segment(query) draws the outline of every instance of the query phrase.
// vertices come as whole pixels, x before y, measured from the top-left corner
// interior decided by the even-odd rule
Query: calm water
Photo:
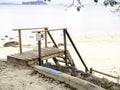
[[[109,11],[111,10],[102,6],[88,6],[81,9],[81,12],[77,12],[75,8],[71,8],[66,11],[65,10],[66,8],[62,6],[34,6],[30,5],[26,6],[16,5],[12,5],[14,6],[0,6],[0,37],[2,37],[4,35],[9,34],[14,35],[15,33],[11,30],[15,28],[35,27],[44,27],[46,26],[52,28],[67,27],[72,34],[92,34],[97,33],[116,32],[120,32],[120,16],[116,15],[118,14],[113,14],[113,13]]]
[[[45,27],[56,28],[67,27],[71,35],[72,34],[91,34],[108,33],[119,32],[120,34],[120,16],[117,15],[119,14],[114,13],[116,14],[111,13],[109,8],[106,8],[102,6],[90,6],[82,8],[80,12],[77,12],[75,8],[71,8],[66,11],[65,10],[66,8],[62,6],[55,6],[57,7],[51,6],[32,6],[28,5],[30,6],[0,6],[0,38],[2,38],[6,35],[17,36],[17,32],[12,31],[12,29],[17,28],[36,27]],[[92,59],[91,58],[86,61],[87,62],[91,62],[90,60],[94,60],[94,56]],[[99,65],[98,67],[102,68],[101,66],[99,66],[105,64],[103,63],[98,63]],[[102,61],[103,60],[104,61],[104,57],[100,57]],[[117,52],[118,48],[117,48],[113,50],[116,50]],[[90,48],[90,51],[92,51],[92,48]],[[107,68],[112,67],[113,67],[112,65]],[[98,58],[95,60],[99,60],[99,58],[99,57]],[[119,64],[115,64],[113,65],[117,65]],[[117,57],[116,55],[115,57]],[[58,34],[57,35],[58,37]],[[83,49],[84,51],[84,48]],[[100,49],[101,51],[101,48]],[[87,52],[87,49],[86,50]],[[89,56],[89,53],[88,54]],[[106,59],[106,56],[105,58]],[[112,62],[112,59],[111,60]],[[104,66],[103,68],[104,69]]]

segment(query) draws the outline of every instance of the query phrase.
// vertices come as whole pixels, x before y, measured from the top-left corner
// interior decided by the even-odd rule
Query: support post
[[[43,63],[41,57],[41,40],[38,40],[38,50],[39,62],[40,67]],[[39,35],[41,32],[38,32]]]
[[[19,43],[19,48],[21,54],[22,52],[22,47],[21,34],[21,30],[18,30]]]
[[[48,47],[47,42],[47,34],[48,28],[45,28],[45,47]],[[46,60],[46,64],[48,61],[49,60]]]
[[[45,47],[47,47],[47,34],[48,28],[45,28]]]
[[[64,42],[64,51],[65,57],[65,61],[66,67],[68,65],[67,60],[67,48],[66,35],[66,29],[63,29]]]

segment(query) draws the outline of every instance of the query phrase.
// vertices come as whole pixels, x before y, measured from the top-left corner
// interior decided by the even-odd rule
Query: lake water
[[[2,37],[4,35],[9,35],[7,34],[15,35],[15,32],[12,31],[12,29],[17,28],[36,27],[47,27],[54,28],[67,27],[70,33],[75,34],[86,34],[103,33],[120,32],[120,15],[119,17],[116,13],[114,14],[112,13],[109,8],[105,8],[104,6],[86,6],[83,8],[82,8],[80,12],[76,11],[76,8],[72,8],[72,7],[66,11],[65,12],[66,7],[60,6],[39,5],[23,5],[25,6],[19,5],[14,5],[6,6],[2,5],[4,6],[0,6],[0,37]]]
[[[76,11],[76,8],[72,8],[72,7],[66,11],[65,12],[66,7],[60,6],[50,6],[46,5],[41,6],[37,5],[36,6],[28,5],[23,5],[25,6],[19,5],[13,5],[9,6],[0,6],[0,44],[3,42],[4,44],[4,40],[1,40],[6,35],[10,35],[10,37],[12,37],[17,36],[17,32],[13,31],[12,30],[12,29],[19,28],[27,28],[42,27],[59,28],[64,27],[68,28],[70,35],[98,34],[105,33],[120,33],[120,16],[118,16],[118,13],[112,13],[110,8],[106,8],[103,6],[87,6],[83,8],[82,8],[80,12]],[[82,48],[84,52],[82,56],[85,58],[86,58],[87,65],[94,66],[95,63],[91,63],[97,61],[97,65],[96,63],[95,68],[98,67],[102,72],[105,68],[106,71],[113,67],[116,67],[120,70],[117,66],[119,66],[118,60],[119,62],[119,53],[116,54],[114,53],[119,52],[118,45],[117,47],[113,45],[114,50],[110,55],[106,55],[108,51],[112,49],[111,46],[111,44],[103,45],[104,46],[97,44],[93,43],[92,45],[87,44],[79,44],[79,43],[76,38],[78,49],[81,51]],[[2,54],[6,54],[9,50],[9,54],[11,54],[11,50],[10,52],[8,47],[7,49],[2,51],[2,49],[1,47],[1,56],[8,56],[2,55]],[[94,53],[101,53],[101,52],[105,52],[97,56],[97,58],[94,58]],[[112,65],[114,60],[116,60],[116,64]],[[33,40],[27,40],[29,41],[24,40],[26,43],[31,41]],[[104,63],[105,62],[108,64],[104,65],[107,67],[103,67]],[[77,63],[80,68],[81,70],[81,65],[78,64],[80,63]],[[34,33],[29,33],[29,35],[32,35]],[[27,35],[28,36],[25,32],[23,36]],[[57,32],[55,35],[58,36],[59,36]],[[108,46],[106,45],[110,45],[110,49]],[[93,54],[92,56],[91,54],[91,50]],[[74,56],[75,59],[78,60],[78,59]],[[100,52],[99,52],[100,50],[104,50]],[[71,55],[74,55],[74,53],[72,52],[73,54]],[[108,47],[107,49],[105,48]],[[17,49],[13,50],[14,51]],[[87,59],[86,57],[87,54]],[[112,58],[110,57],[113,56]],[[85,51],[86,49],[86,53]]]

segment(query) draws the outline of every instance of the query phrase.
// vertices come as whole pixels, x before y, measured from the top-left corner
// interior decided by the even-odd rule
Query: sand
[[[74,42],[75,42],[78,49],[83,59],[88,67],[88,68],[92,68],[99,71],[115,76],[120,76],[120,54],[119,56],[120,50],[120,34],[118,33],[114,33],[110,34],[112,33],[108,34],[92,35],[77,36],[73,38]],[[78,63],[81,63],[77,57],[77,54],[76,56],[74,55],[76,59],[75,60],[76,64],[79,69],[83,69],[84,71],[84,67],[80,64]],[[118,80],[110,78],[108,79],[115,81],[115,82]],[[73,54],[75,53],[71,50],[72,51],[71,54]],[[106,76],[101,76],[103,77],[104,77]],[[98,75],[100,76],[102,75]],[[108,78],[107,76],[106,78]]]
[[[36,73],[35,75],[33,72],[33,70],[27,67],[23,66],[21,67],[20,65],[16,65],[6,62],[4,62],[0,61],[0,90],[71,90],[70,88],[66,87],[64,83],[63,84],[57,81],[44,77],[40,77],[40,75]]]
[[[75,44],[87,66],[89,68],[93,67],[92,68],[115,76],[120,76],[120,55],[119,57],[120,49],[120,33],[114,33],[110,34],[92,35],[86,35],[72,36],[73,39]],[[0,47],[0,90],[70,90],[70,88],[65,87],[65,84],[60,84],[60,83],[56,81],[50,82],[48,79],[47,81],[43,78],[39,77],[39,74],[31,75],[32,69],[18,65],[17,66],[6,62],[7,61],[6,56],[12,54],[18,53],[19,51],[18,47],[2,47],[2,44]],[[84,68],[79,59],[75,53],[69,41],[67,44],[69,46],[67,47],[75,61],[75,63],[78,69],[83,70],[84,70]],[[34,48],[38,46],[34,46],[29,43],[27,43],[27,45],[23,47],[24,49],[24,51],[32,49],[36,49]],[[106,77],[107,78],[112,81],[117,82],[117,80],[115,79],[110,78]],[[100,75],[95,73],[95,75],[102,77],[104,77],[106,76]],[[61,41],[57,43],[62,43],[62,40],[58,40]],[[36,45],[35,43],[34,45]]]

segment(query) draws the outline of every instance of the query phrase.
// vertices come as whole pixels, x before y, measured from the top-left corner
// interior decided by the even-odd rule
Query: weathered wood
[[[48,31],[42,30],[36,31],[32,31],[33,33],[42,32],[46,32],[50,31],[48,32],[55,31],[59,31],[67,29],[68,28],[60,28],[58,29],[49,29]]]
[[[45,47],[47,47],[47,32],[46,32],[48,29],[49,28],[45,28],[45,43]]]
[[[28,51],[21,53],[16,54],[8,56],[7,55],[7,60],[14,63],[25,65],[33,64],[38,63],[38,50],[30,50],[32,51]],[[44,60],[59,56],[64,54],[64,51],[60,49],[56,48],[42,48],[41,51],[41,58],[42,56],[41,60]]]
[[[67,29],[63,29],[63,33],[64,41],[64,50],[65,58],[65,62],[66,66],[68,66],[67,59],[67,44],[66,39],[66,35],[65,30]]]
[[[54,44],[57,49],[58,47],[54,39],[49,31],[47,31],[48,34]]]
[[[74,43],[67,30],[64,31],[66,31],[66,35],[67,35],[71,43],[75,50],[81,61],[85,68],[85,71],[88,72],[89,70],[82,57],[81,56]]]
[[[53,60],[57,66],[61,66],[60,65],[57,58],[55,57],[53,57]]]
[[[88,70],[89,72],[89,70],[81,56],[76,47],[72,39],[67,31],[67,28],[52,29],[50,30],[49,28],[49,31],[47,27],[42,27],[44,28],[25,28],[17,29],[12,29],[16,31],[17,30],[19,32],[19,36],[20,48],[20,53],[22,53],[22,49],[21,34],[21,30],[34,30],[38,29],[40,31],[32,31],[33,33],[44,32],[45,32],[45,47],[47,47],[47,34],[48,34],[53,43],[56,48],[58,48],[58,47],[55,41],[50,32],[53,31],[57,31],[62,30],[63,32],[64,39],[63,37],[64,41],[64,51],[63,51],[60,53],[54,53],[54,54],[42,56],[40,59],[42,58],[42,60],[41,61],[45,59],[47,60],[47,59],[62,55],[64,55],[64,58],[63,58],[65,62],[65,65],[68,66],[68,59],[71,66],[75,66],[74,62],[69,52],[67,54],[67,45],[66,36],[67,36],[76,52],[82,63],[85,68],[86,73]],[[30,61],[30,60],[28,61],[31,63],[32,62],[33,63],[35,58],[35,61],[37,58],[38,60],[38,54],[35,55],[37,55],[36,59],[35,57],[29,59],[31,59],[32,59],[31,62]],[[58,63],[58,61],[56,61],[55,57],[54,59],[55,63]],[[50,50],[50,53],[49,54],[52,52]],[[43,51],[40,52],[43,53]],[[36,50],[35,52],[37,52]],[[41,29],[43,30],[40,30]],[[9,59],[9,56],[8,57]]]
[[[46,27],[43,27],[39,28],[25,28],[13,29],[13,31],[18,31],[19,41],[19,45],[20,53],[22,53],[22,40],[21,37],[22,39],[21,34],[21,30],[33,30],[40,29],[38,30],[44,29],[48,28]],[[46,30],[44,30],[44,31],[45,31]],[[39,32],[40,32],[41,31],[39,31]]]
[[[40,29],[44,29],[48,27],[41,27],[39,28],[25,28],[13,29],[13,31],[22,30],[33,30]]]
[[[21,30],[18,30],[19,42],[19,46],[20,50],[19,48],[21,54],[22,52],[22,46],[21,35]]]
[[[66,53],[67,51],[67,56],[71,65],[71,66],[75,66],[73,59],[71,56],[69,51],[67,49]]]

